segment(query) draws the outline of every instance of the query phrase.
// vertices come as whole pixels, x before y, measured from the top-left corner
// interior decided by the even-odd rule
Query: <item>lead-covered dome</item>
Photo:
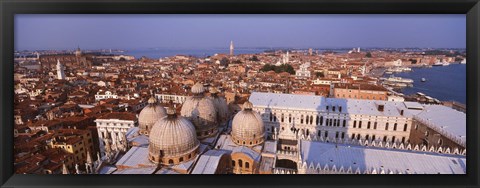
[[[195,128],[192,123],[185,118],[180,116],[177,116],[173,108],[169,108],[167,112],[169,114],[165,117],[156,122],[150,133],[149,142],[149,158],[153,163],[170,164],[177,164],[194,159],[198,152],[198,149],[200,144],[196,136]]]
[[[198,138],[201,139],[207,137],[213,136],[217,131],[217,111],[213,102],[210,98],[204,96],[205,89],[202,84],[196,83],[192,88],[192,93],[194,93],[194,96],[188,97],[182,106],[181,111],[181,115],[185,117],[192,122],[196,129]]]
[[[205,89],[203,85],[199,82],[196,83],[196,85],[195,83],[193,87],[192,85],[191,92],[194,94],[203,94],[205,91]]]
[[[148,101],[147,107],[146,105],[139,114],[138,120],[139,122],[139,130],[140,134],[148,135],[151,129],[156,122],[160,119],[166,116],[166,111],[164,107],[160,105],[154,97],[151,97]]]
[[[227,103],[225,99],[225,98],[218,96],[218,90],[214,87],[213,86],[210,90],[211,95],[214,105],[217,110],[217,121],[218,121],[220,125],[224,125],[227,123],[230,113],[229,115],[229,111]]]
[[[265,139],[265,130],[263,122],[261,116],[256,112],[252,110],[253,106],[251,102],[248,101],[243,104],[243,110],[237,113],[233,119],[232,124],[232,131],[231,133],[232,141],[238,145],[251,146],[259,145],[263,143]]]

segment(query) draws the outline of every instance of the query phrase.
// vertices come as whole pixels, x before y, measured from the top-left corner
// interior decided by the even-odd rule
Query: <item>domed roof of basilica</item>
[[[228,121],[229,115],[229,110],[228,105],[224,97],[222,97],[218,96],[218,91],[215,87],[211,87],[210,91],[212,100],[216,109],[217,109],[217,119],[220,124],[224,124]]]
[[[161,119],[155,123],[150,133],[149,140],[149,156],[159,156],[162,158],[172,158],[184,156],[195,151],[199,147],[200,143],[196,136],[195,128],[191,122],[185,118],[180,116],[177,116],[174,108],[170,108],[167,110],[168,116]]]
[[[201,94],[205,92],[205,88],[200,82],[196,82],[198,83],[194,84],[194,86],[192,86],[191,91],[193,94]]]
[[[196,129],[199,138],[209,137],[213,135],[213,134],[217,132],[217,110],[211,98],[204,96],[203,92],[205,91],[204,86],[198,83],[192,87],[192,91],[195,95],[186,99],[182,106],[181,111],[181,115],[185,117],[192,122]]]
[[[166,111],[164,107],[160,105],[154,97],[151,97],[148,101],[148,102],[147,106],[143,108],[139,115],[138,119],[140,132],[142,134],[148,134],[148,133],[156,122],[160,119],[166,116]]]
[[[233,142],[237,144],[237,145],[252,146],[258,145],[264,142],[265,136],[265,129],[262,118],[257,112],[253,111],[253,104],[248,101],[243,104],[243,110],[237,113],[233,119],[232,124],[232,129],[231,134]]]

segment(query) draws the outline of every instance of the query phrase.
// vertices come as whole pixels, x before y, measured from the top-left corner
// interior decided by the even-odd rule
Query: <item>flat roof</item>
[[[219,163],[222,156],[229,153],[225,152],[227,151],[217,150],[210,150],[201,155],[194,168],[192,172],[192,174],[214,174],[217,169]]]
[[[135,167],[146,166],[156,166],[156,165],[148,160],[148,156],[149,152],[148,151],[148,147],[141,147],[133,146],[125,155],[120,158],[116,164],[118,166],[125,166],[135,168]]]
[[[327,164],[331,170],[334,164],[338,171],[342,166],[345,170],[351,167],[354,172],[358,167],[362,173],[367,170],[371,171],[375,168],[378,174],[383,168],[386,174],[392,171],[396,173],[400,172],[404,174],[410,173],[425,174],[466,174],[466,160],[465,156],[454,155],[414,151],[380,148],[376,148],[353,145],[349,145],[319,142],[314,142],[301,140],[301,153],[303,161],[310,165],[312,162],[315,167],[320,164],[322,170]]]
[[[420,111],[416,110],[411,110],[407,108],[403,102],[376,100],[351,99],[339,98],[327,98],[320,96],[285,94],[271,93],[257,92],[253,92],[248,100],[256,107],[289,109],[294,110],[302,110],[324,112],[333,112],[333,106],[337,107],[335,112],[339,112],[339,107],[343,107],[341,113],[365,115],[383,116],[406,117],[410,117]],[[379,112],[378,108],[379,105],[384,105],[384,110]],[[401,110],[405,110],[402,116],[401,114]],[[329,106],[328,111],[325,107]]]

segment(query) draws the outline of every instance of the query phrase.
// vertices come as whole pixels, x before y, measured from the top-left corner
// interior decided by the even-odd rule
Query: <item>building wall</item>
[[[162,103],[169,103],[171,101],[175,104],[183,104],[186,100],[187,96],[177,95],[160,94],[156,94],[156,99]]]
[[[410,136],[409,135],[411,144],[420,145],[426,145],[429,149],[432,145],[436,148],[440,147],[449,147],[453,153],[453,149],[457,148],[461,150],[465,149],[465,147],[457,143],[446,137],[422,123],[414,120],[413,122],[413,126],[411,127]]]
[[[257,170],[258,164],[259,163],[255,163],[254,160],[245,154],[243,153],[234,153],[231,155],[232,161],[231,159],[231,164],[233,168],[233,173],[238,174],[255,174]]]
[[[368,90],[350,89],[338,88],[334,88],[333,91],[334,96],[332,97],[339,98],[343,98],[360,99],[364,99],[383,100],[387,100],[387,91],[374,91]]]
[[[327,113],[314,111],[282,109],[265,109],[261,107],[254,107],[255,111],[261,114],[263,120],[266,128],[267,138],[271,138],[275,128],[280,131],[280,127],[286,127],[290,124],[294,125],[295,131],[301,134],[312,135],[326,139],[328,137],[330,140],[338,138],[339,139],[349,137],[347,138],[366,139],[372,140],[374,136],[376,140],[380,140],[393,141],[394,138],[396,142],[407,142],[409,139],[412,122],[411,118],[400,117],[375,116],[356,114],[349,114],[338,112],[333,112],[331,111]],[[370,121],[370,127],[368,124]]]
[[[99,139],[100,149],[102,153],[105,151],[105,139],[108,138],[113,142],[115,142],[119,139],[122,140],[126,134],[127,131],[131,128],[136,126],[137,122],[137,121],[124,120],[114,119],[99,119],[95,120],[97,128],[98,134]]]

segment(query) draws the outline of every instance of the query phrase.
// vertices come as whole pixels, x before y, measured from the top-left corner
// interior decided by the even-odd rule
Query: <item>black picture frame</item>
[[[75,186],[84,187],[90,186],[95,187],[132,187],[163,186],[200,187],[223,186],[242,187],[248,186],[263,187],[308,187],[331,186],[369,186],[384,185],[412,187],[413,185],[422,186],[468,186],[477,187],[479,183],[478,163],[479,155],[479,149],[478,108],[480,104],[478,100],[479,84],[480,24],[480,5],[479,0],[246,0],[242,1],[230,0],[119,0],[115,1],[105,0],[45,0],[40,2],[33,0],[2,0],[0,6],[1,16],[1,48],[0,53],[1,61],[0,68],[1,72],[0,83],[0,132],[1,136],[0,143],[1,152],[0,159],[0,186],[5,187],[71,187]],[[13,77],[13,63],[14,47],[14,14],[155,14],[166,14],[278,14],[466,14],[467,20],[467,127],[467,159],[468,163],[466,175],[287,175],[245,175],[241,176],[229,175],[71,175],[25,175],[13,174]]]

